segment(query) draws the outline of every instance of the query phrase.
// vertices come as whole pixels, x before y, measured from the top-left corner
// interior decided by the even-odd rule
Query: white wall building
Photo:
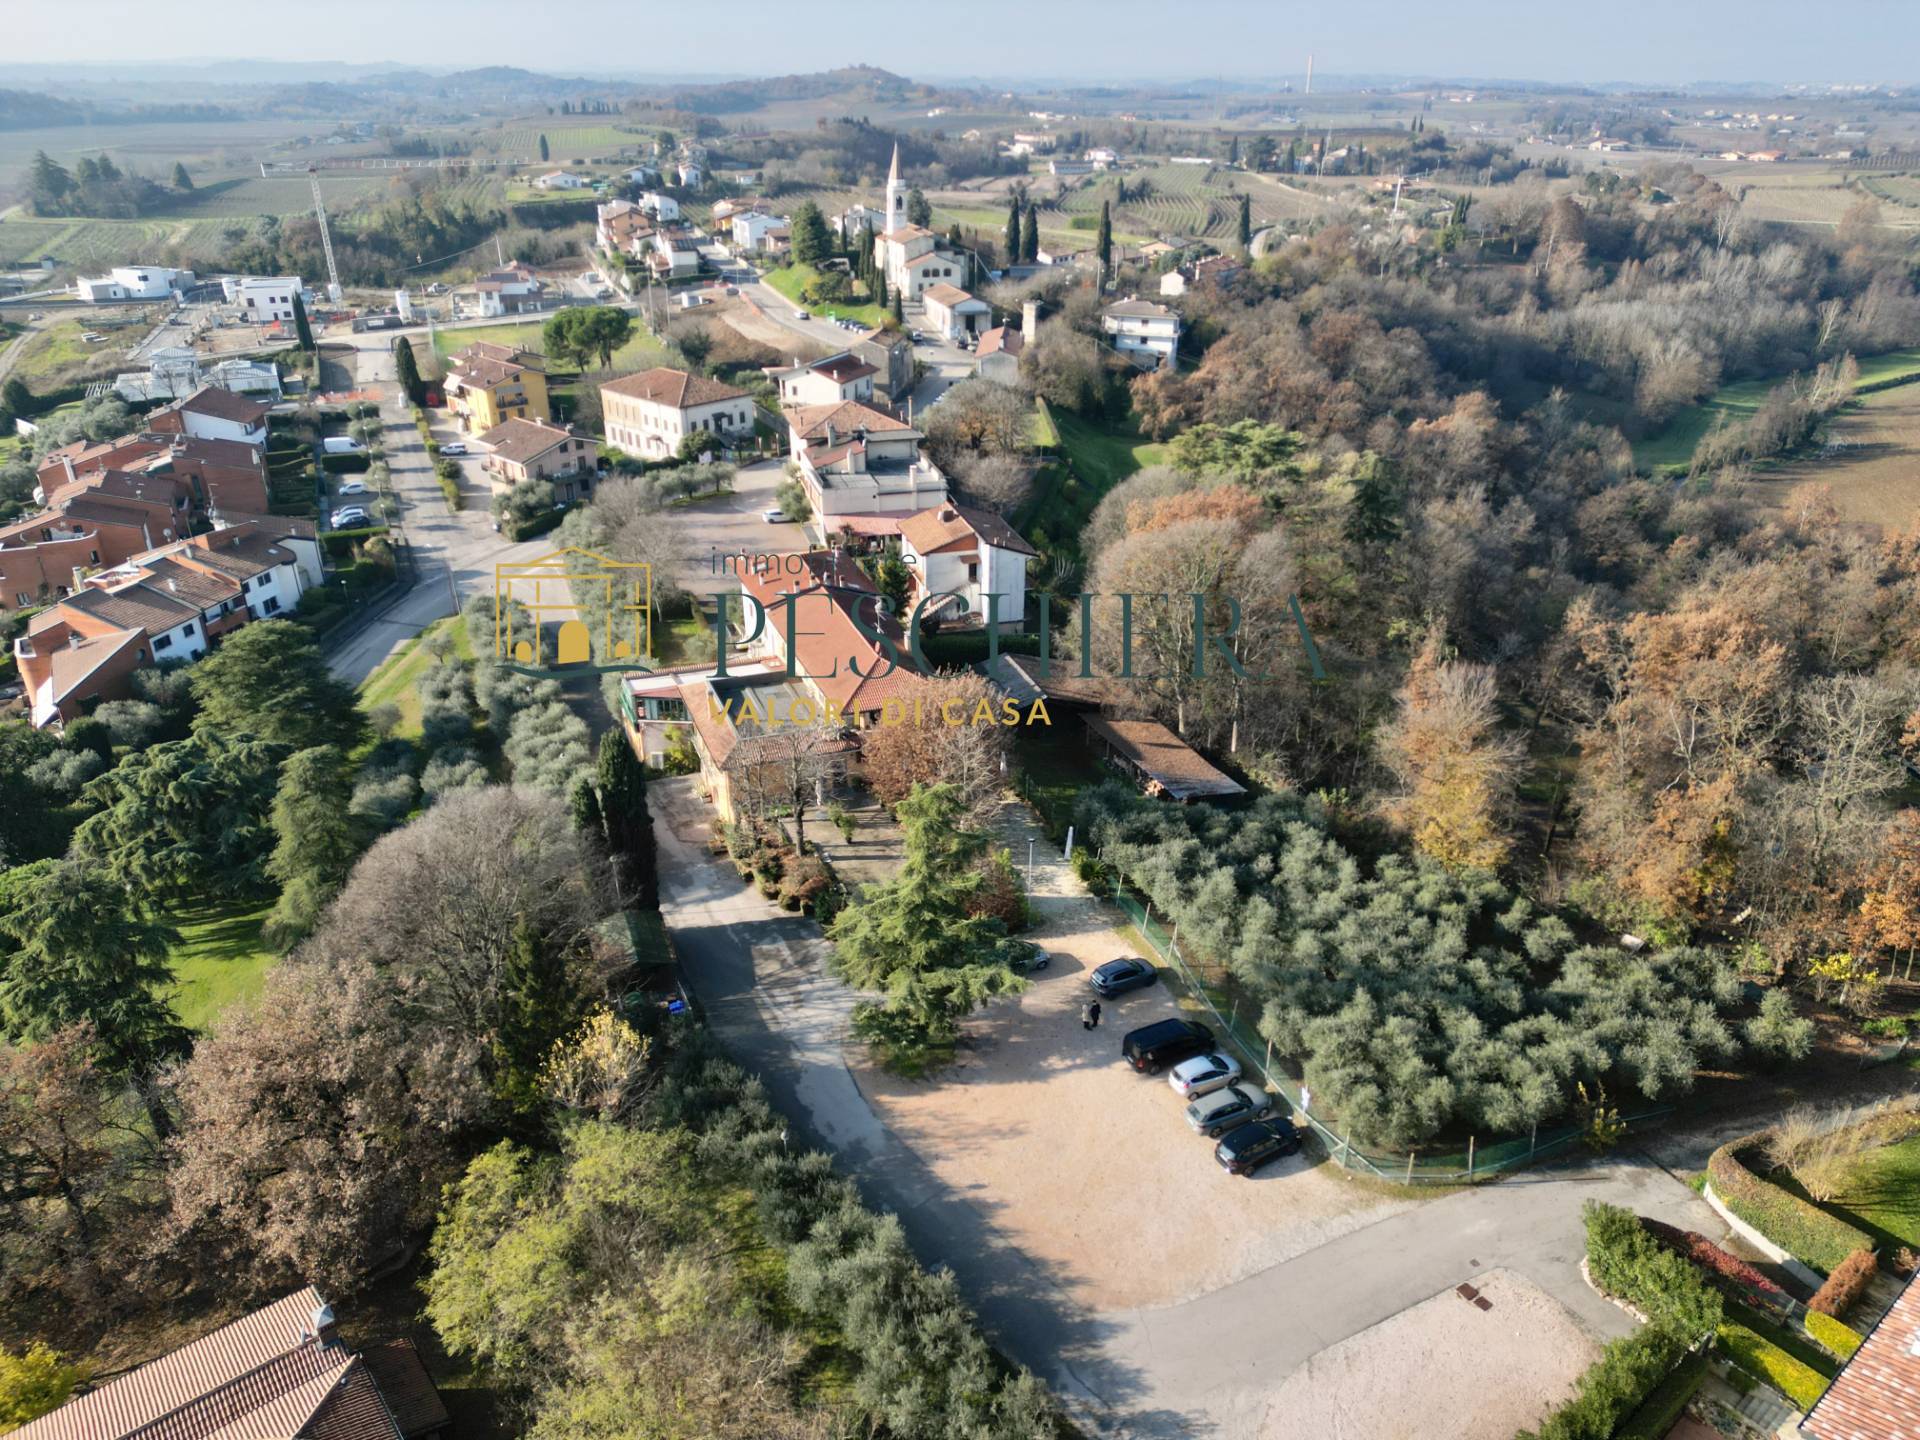
[[[764,248],[768,237],[776,232],[788,231],[790,226],[789,217],[773,215],[762,211],[748,210],[732,216],[731,231],[734,244],[742,249],[756,251]]]
[[[999,596],[994,611],[1000,630],[1017,629],[1023,624],[1026,601],[1026,566],[1038,553],[1003,519],[992,512],[945,503],[903,519],[900,525],[901,546],[916,587],[915,603],[928,596],[957,595],[964,602],[968,619],[986,623],[989,596]],[[942,613],[936,605],[928,613]]]
[[[106,276],[77,279],[76,289],[81,300],[91,303],[105,303],[134,300],[165,299],[195,284],[194,271],[161,267],[126,266],[113,268]]]
[[[926,320],[930,327],[947,339],[956,341],[983,333],[992,324],[992,306],[951,283],[941,282],[930,286],[922,294]]]
[[[640,209],[649,214],[657,221],[666,222],[679,220],[681,213],[679,203],[674,197],[656,191],[647,191],[642,194],[638,203]]]
[[[293,320],[295,296],[304,296],[304,287],[299,277],[227,277],[222,282],[226,300],[240,309],[242,319],[249,323],[268,324]]]
[[[585,177],[565,171],[553,171],[538,177],[532,182],[535,188],[546,190],[573,190],[589,188],[590,182]]]
[[[709,434],[717,441],[751,438],[754,425],[754,406],[750,394],[719,382],[662,366],[609,382],[601,387],[603,426],[608,443],[631,454],[657,460],[675,455],[688,434]]]
[[[841,352],[812,363],[802,363],[796,359],[789,367],[770,367],[765,372],[775,384],[781,405],[819,406],[851,401],[865,404],[872,402],[876,366],[848,352]]]
[[[1177,352],[1182,327],[1180,315],[1169,307],[1148,301],[1130,299],[1108,307],[1102,313],[1101,325],[1111,345],[1134,363],[1150,370],[1172,362]]]

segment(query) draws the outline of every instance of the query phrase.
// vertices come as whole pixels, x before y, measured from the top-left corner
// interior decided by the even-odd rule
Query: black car
[[[1103,998],[1111,998],[1131,990],[1152,985],[1157,980],[1157,970],[1150,962],[1134,957],[1124,957],[1106,963],[1096,968],[1089,978],[1090,987]]]
[[[1168,1019],[1128,1032],[1123,1039],[1122,1054],[1136,1072],[1158,1074],[1164,1067],[1214,1047],[1213,1032],[1198,1023],[1180,1019]]]
[[[1231,1174],[1243,1175],[1252,1173],[1271,1160],[1294,1154],[1300,1150],[1303,1138],[1289,1119],[1270,1117],[1242,1125],[1228,1132],[1215,1146],[1214,1155],[1219,1164]]]

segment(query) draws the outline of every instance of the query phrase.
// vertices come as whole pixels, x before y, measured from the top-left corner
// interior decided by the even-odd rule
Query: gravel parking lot
[[[1470,1283],[1490,1305],[1485,1311],[1449,1289],[1313,1356],[1269,1396],[1254,1434],[1276,1438],[1309,1435],[1329,1440],[1508,1440],[1523,1426],[1533,1426],[1571,1394],[1578,1376],[1598,1357],[1600,1347],[1558,1302],[1523,1277],[1502,1269],[1476,1275]]]
[[[1074,1300],[1098,1312],[1166,1305],[1231,1283],[1411,1205],[1383,1197],[1299,1156],[1273,1162],[1251,1179],[1228,1176],[1213,1160],[1212,1143],[1191,1132],[1166,1078],[1136,1075],[1119,1055],[1124,1032],[1178,1012],[1164,982],[1104,1004],[1101,1026],[1089,1034],[1080,1023],[1088,971],[1133,949],[1111,929],[1114,913],[1088,897],[1042,840],[1033,888],[1039,923],[1030,935],[1056,956],[1026,994],[974,1017],[959,1063],[928,1082],[903,1081],[848,1053],[856,1078],[883,1119],[957,1193],[967,1195],[1018,1248],[1045,1267]],[[1002,828],[1016,859],[1025,860],[1024,811],[1009,805]]]

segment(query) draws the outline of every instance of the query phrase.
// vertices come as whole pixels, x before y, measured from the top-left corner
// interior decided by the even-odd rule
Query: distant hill
[[[106,106],[79,103],[36,92],[0,89],[0,131],[61,127],[88,124],[142,123],[156,121],[198,121],[230,118],[232,113],[220,107],[207,105],[152,105]]]
[[[936,89],[874,66],[858,65],[821,72],[681,88],[672,92],[672,103],[679,109],[702,114],[727,114],[751,111],[768,103],[844,98],[849,102],[873,104],[917,102],[936,95]]]

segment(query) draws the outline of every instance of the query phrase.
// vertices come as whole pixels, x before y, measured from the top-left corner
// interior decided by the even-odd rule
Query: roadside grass
[[[169,917],[182,939],[169,958],[176,978],[168,993],[183,1024],[198,1032],[206,1032],[226,1008],[256,996],[276,958],[262,945],[261,930],[273,902],[244,902],[187,907]]]
[[[419,680],[436,661],[425,643],[427,636],[446,630],[453,636],[456,656],[470,662],[474,657],[473,647],[461,617],[453,616],[442,620],[406,642],[361,682],[359,689],[361,709],[367,712],[382,704],[393,703],[399,707],[401,718],[393,733],[395,738],[414,739],[421,735],[421,704],[418,688]]]
[[[802,292],[821,278],[821,272],[813,266],[795,263],[765,271],[760,278],[797,306],[816,309],[821,316],[855,320],[871,327],[879,327],[892,313],[873,303],[841,302],[814,307],[802,298]]]

